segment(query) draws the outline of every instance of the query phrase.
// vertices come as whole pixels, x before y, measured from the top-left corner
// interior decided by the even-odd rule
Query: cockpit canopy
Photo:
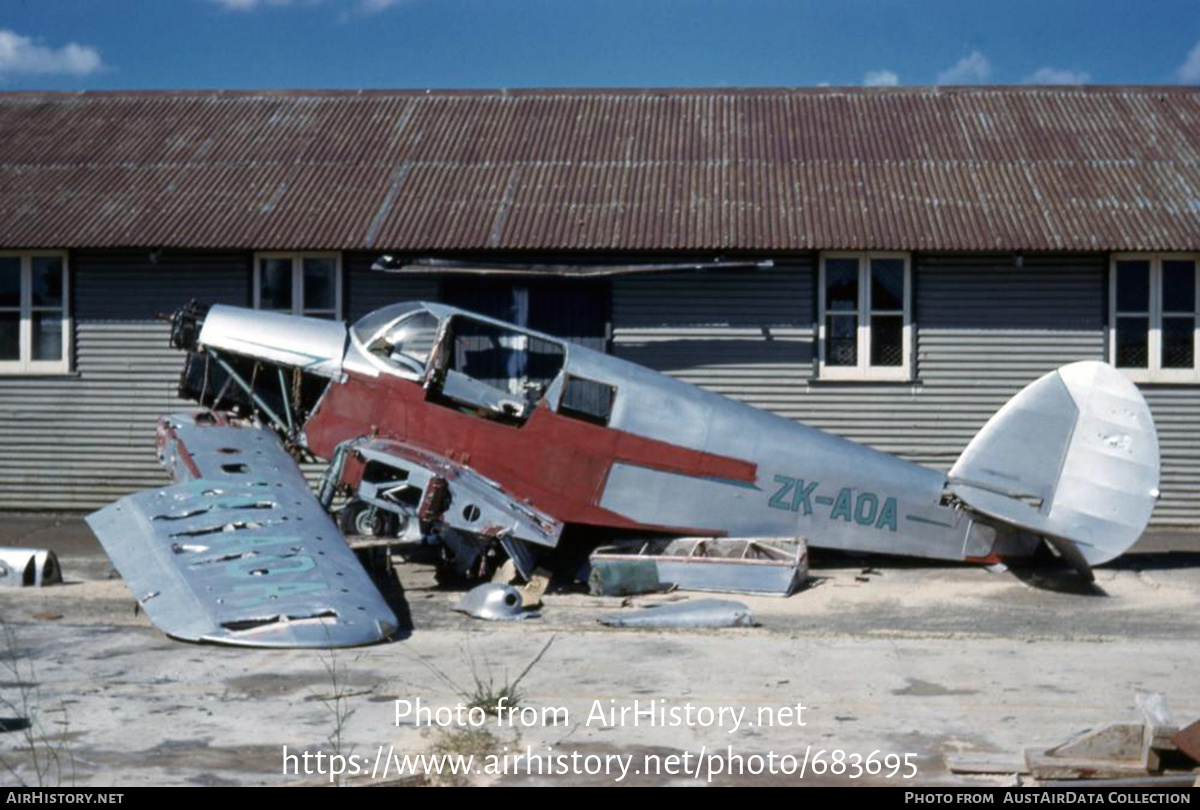
[[[350,328],[356,344],[376,366],[408,379],[423,381],[431,399],[488,418],[522,424],[548,395],[548,406],[567,416],[605,426],[613,413],[616,385],[563,372],[567,364],[568,347],[565,341],[451,308],[408,301],[385,307],[362,318]]]
[[[394,369],[419,376],[423,375],[428,364],[436,339],[440,319],[419,303],[407,302],[389,306],[373,312],[363,317],[351,327],[352,334],[364,350]]]
[[[369,346],[373,339],[377,338],[382,331],[404,316],[416,312],[429,312],[420,302],[404,302],[387,306],[367,314],[354,323],[350,330],[358,341],[365,346]]]
[[[560,341],[459,311],[439,312],[419,303],[403,303],[383,308],[362,318],[351,328],[356,342],[375,362],[404,377],[423,379],[433,396],[520,422],[525,419],[563,368],[567,349]],[[444,344],[439,352],[437,342],[444,322],[446,326]]]

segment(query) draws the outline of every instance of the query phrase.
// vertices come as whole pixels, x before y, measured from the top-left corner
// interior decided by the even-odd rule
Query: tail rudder
[[[949,490],[977,513],[1043,536],[1075,567],[1083,570],[1121,555],[1138,539],[1146,527],[1159,491],[1159,447],[1153,419],[1142,395],[1127,377],[1105,362],[1085,361],[1064,366],[1034,381],[1005,404],[975,436],[949,473]]]

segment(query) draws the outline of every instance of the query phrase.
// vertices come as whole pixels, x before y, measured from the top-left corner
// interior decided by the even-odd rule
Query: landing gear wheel
[[[374,537],[394,537],[399,525],[398,517],[393,513],[376,508],[361,500],[352,500],[338,513],[338,526],[344,535],[354,535]]]

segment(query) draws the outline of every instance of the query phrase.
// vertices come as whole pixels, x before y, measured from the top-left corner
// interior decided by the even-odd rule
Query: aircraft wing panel
[[[269,430],[232,424],[207,412],[196,415],[174,414],[160,418],[158,429],[159,460],[177,482],[201,478],[239,482],[251,477],[270,480],[274,484],[308,492],[308,484],[294,459],[283,449],[275,435]]]
[[[378,642],[392,635],[399,622],[309,488],[294,461],[270,434],[254,428],[197,424],[192,418],[175,416],[163,420],[169,437],[164,459],[197,477],[168,487],[132,494],[87,517],[88,523],[151,621],[167,634],[186,640],[269,647],[346,647]]]

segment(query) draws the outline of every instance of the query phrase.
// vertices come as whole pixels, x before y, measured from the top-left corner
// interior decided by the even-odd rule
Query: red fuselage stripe
[[[568,523],[687,533],[725,534],[702,527],[666,527],[641,524],[599,507],[611,465],[620,462],[683,475],[722,479],[754,484],[757,475],[755,463],[675,445],[562,416],[541,405],[519,426],[483,418],[426,400],[426,391],[418,384],[383,375],[377,378],[351,373],[343,384],[334,383],[305,427],[310,450],[329,459],[340,441],[365,435],[396,439],[453,459],[500,483],[508,493]]]

